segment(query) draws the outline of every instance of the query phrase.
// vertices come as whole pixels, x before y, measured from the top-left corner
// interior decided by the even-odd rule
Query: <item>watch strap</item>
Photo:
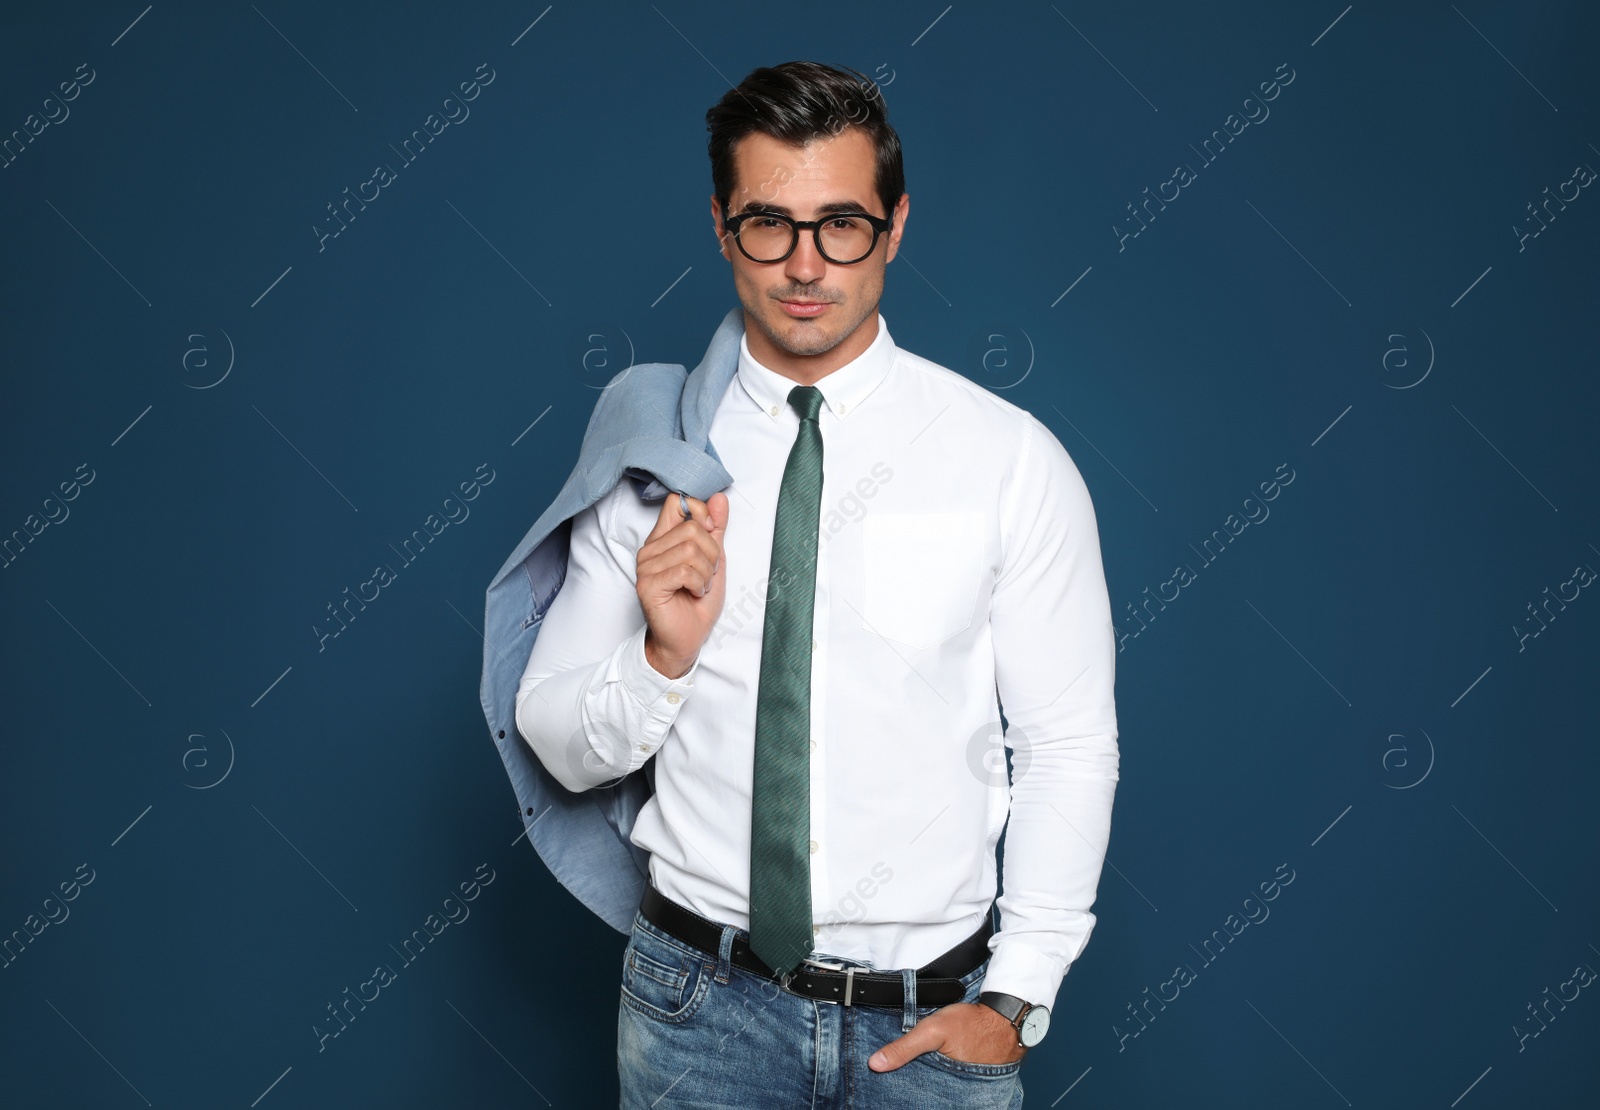
[[[1011,1024],[1017,1035],[1019,1043],[1026,1049],[1041,1040],[1048,1025],[1049,1015],[1048,1008],[1002,992],[984,991],[979,994],[979,1002],[997,1011]],[[1035,1023],[1028,1020],[1036,1013],[1042,1019],[1042,1023]],[[1031,1027],[1031,1040],[1024,1032],[1025,1027]]]
[[[1015,1027],[1019,1025],[1019,1020],[1028,1006],[1026,1001],[1013,995],[992,991],[984,991],[980,993],[978,1001],[997,1011]]]

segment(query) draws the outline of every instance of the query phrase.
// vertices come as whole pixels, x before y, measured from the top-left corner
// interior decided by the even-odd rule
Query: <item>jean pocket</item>
[[[870,630],[920,651],[936,647],[971,626],[977,601],[984,549],[983,514],[969,511],[931,512],[876,512],[866,514],[863,535],[864,623]]]
[[[675,1023],[686,1021],[698,1010],[709,988],[711,978],[702,954],[660,937],[636,923],[624,952],[621,991],[623,1002],[637,1012],[660,1021]]]
[[[952,1073],[980,1078],[1004,1079],[1016,1075],[1020,1070],[1022,1063],[1021,1059],[1009,1063],[997,1064],[980,1063],[958,1060],[935,1050],[929,1050],[918,1057],[933,1066]]]
[[[1022,1060],[999,1064],[982,1063],[960,1060],[935,1050],[929,1050],[917,1058],[945,1071],[967,1076],[994,1078],[1005,1078],[1016,1074],[1020,1069]],[[961,1001],[970,1004],[977,1004],[990,962],[989,958],[962,978],[964,990]],[[937,1007],[926,1009],[919,1007],[919,1019],[933,1012]]]

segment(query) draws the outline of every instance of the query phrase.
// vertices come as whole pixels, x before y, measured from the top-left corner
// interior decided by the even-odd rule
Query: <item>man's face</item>
[[[744,256],[730,235],[722,235],[721,210],[715,196],[710,204],[723,255],[731,262],[736,289],[746,314],[748,343],[755,358],[778,371],[810,379],[840,367],[864,350],[876,336],[876,326],[862,328],[863,323],[875,319],[882,292],[885,266],[897,251],[909,206],[909,197],[902,194],[895,209],[893,230],[880,237],[871,255],[859,262],[842,266],[823,259],[809,230],[802,231],[793,253],[781,262],[757,263]],[[755,204],[799,220],[818,219],[822,205],[841,203],[879,217],[886,217],[874,187],[875,156],[866,133],[854,127],[797,148],[757,131],[746,136],[734,146],[735,182],[727,214],[736,215]],[[787,302],[825,302],[820,309],[804,313]]]

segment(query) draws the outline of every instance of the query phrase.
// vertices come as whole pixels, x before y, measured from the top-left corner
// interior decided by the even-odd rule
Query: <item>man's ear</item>
[[[732,247],[723,231],[722,220],[722,209],[717,197],[713,194],[710,199],[714,233],[719,240],[719,251],[725,259],[732,262],[731,251]]]
[[[886,252],[885,263],[892,261],[898,249],[909,212],[909,193],[903,193],[899,199],[893,211],[893,226],[889,234],[889,244]]]

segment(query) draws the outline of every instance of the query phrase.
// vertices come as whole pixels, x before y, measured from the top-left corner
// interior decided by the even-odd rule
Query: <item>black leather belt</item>
[[[793,993],[831,1003],[901,1009],[904,1003],[904,986],[901,974],[847,967],[833,971],[813,963],[801,963],[786,977],[780,977],[751,950],[746,936],[735,936],[731,950],[731,963],[775,982]],[[990,956],[988,941],[993,932],[992,915],[988,915],[976,932],[916,971],[916,1002],[918,1006],[942,1006],[961,1001],[966,993],[960,980]],[[639,909],[644,919],[670,935],[714,958],[719,957],[723,926],[692,911],[667,898],[648,881]]]

